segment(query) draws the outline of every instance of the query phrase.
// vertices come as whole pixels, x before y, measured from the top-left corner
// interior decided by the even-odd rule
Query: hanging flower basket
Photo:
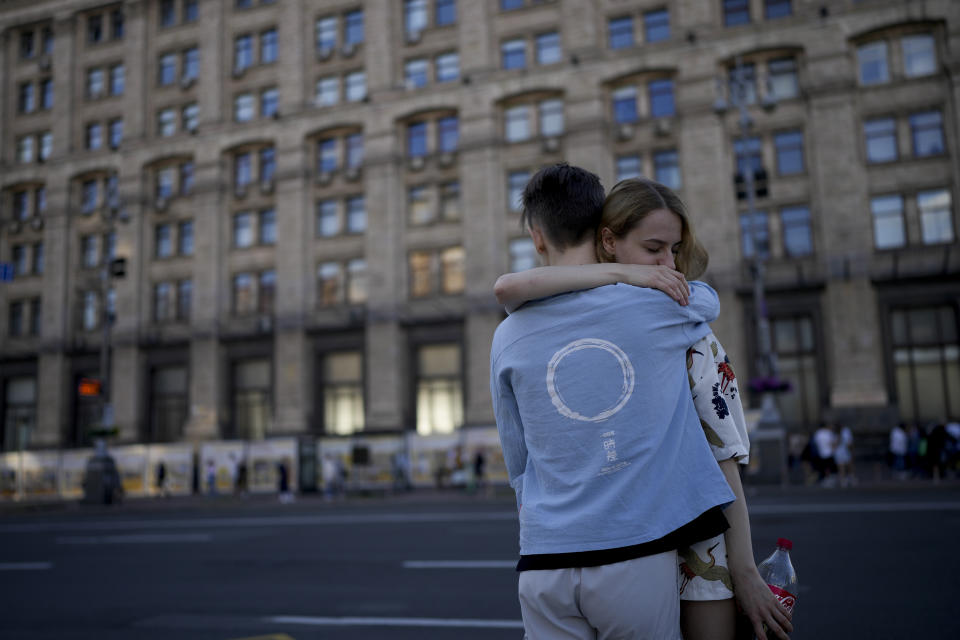
[[[774,376],[768,377],[757,377],[750,380],[749,387],[751,391],[757,393],[772,392],[777,393],[790,391],[792,388],[790,381],[785,379]]]

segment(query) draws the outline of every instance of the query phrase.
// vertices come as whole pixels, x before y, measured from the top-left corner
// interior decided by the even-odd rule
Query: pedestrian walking
[[[842,426],[836,441],[836,446],[834,454],[835,462],[838,470],[840,486],[843,487],[853,486],[857,484],[857,480],[854,472],[853,457],[853,442],[854,440],[852,430],[847,426]]]
[[[905,424],[902,422],[892,428],[889,435],[889,446],[888,444],[892,470],[895,478],[902,481],[905,477],[907,472],[907,457],[909,449],[909,442]]]
[[[216,495],[217,491],[216,482],[216,465],[213,459],[208,459],[206,462],[206,477],[208,493],[210,496]]]
[[[286,504],[292,503],[295,499],[293,494],[290,489],[289,469],[286,459],[277,463],[278,481],[278,498],[281,503]]]
[[[813,436],[818,468],[818,479],[821,485],[826,487],[835,485],[837,468],[835,457],[835,451],[837,440],[837,435],[834,426],[822,421]]]
[[[158,463],[156,469],[156,492],[163,497],[169,497],[169,494],[167,486],[167,470],[164,461],[161,459]]]

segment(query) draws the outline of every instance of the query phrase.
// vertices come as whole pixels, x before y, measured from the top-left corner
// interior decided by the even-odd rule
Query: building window
[[[551,99],[540,102],[538,107],[540,122],[539,121],[540,133],[543,136],[557,136],[562,134],[564,130],[564,122],[563,101],[559,99]]]
[[[366,260],[357,258],[348,261],[346,270],[347,274],[346,290],[347,304],[362,304],[366,302],[368,297],[368,282]]]
[[[253,313],[255,309],[254,283],[253,274],[249,273],[239,273],[234,276],[233,281],[233,306],[234,314],[239,315]]]
[[[173,256],[172,224],[162,224],[155,227],[155,254],[156,258],[168,258]]]
[[[38,160],[42,162],[49,159],[52,154],[53,140],[51,132],[44,132],[40,134],[39,143]]]
[[[247,122],[252,120],[254,116],[254,98],[253,94],[247,93],[236,97],[234,101],[234,118],[236,122]]]
[[[316,222],[316,235],[319,237],[331,237],[339,234],[341,228],[339,215],[336,201],[331,199],[326,200],[322,200],[317,203]]]
[[[42,242],[33,244],[32,249],[32,269],[34,275],[42,275],[44,272],[44,246]]]
[[[444,26],[456,23],[456,4],[455,0],[436,0],[435,7],[435,26]]]
[[[192,280],[183,280],[177,283],[177,319],[182,322],[187,322],[190,320],[192,308]]]
[[[410,283],[410,294],[412,298],[417,298],[429,296],[433,290],[433,257],[431,251],[412,251],[409,255]]]
[[[940,110],[911,114],[909,118],[914,157],[921,157],[944,154],[945,150],[942,123],[942,116]]]
[[[88,44],[96,44],[102,42],[104,39],[102,15],[93,15],[87,17],[87,40]]]
[[[265,147],[259,150],[259,178],[262,185],[273,181],[275,172],[275,152],[273,147]]]
[[[524,4],[524,0],[500,0],[500,8],[502,11],[506,11],[518,9],[523,8]]]
[[[740,222],[743,253],[744,257],[751,259],[754,255],[754,246],[758,247],[760,257],[768,258],[770,254],[769,232],[767,212],[759,211],[751,215],[746,213],[740,214]]]
[[[749,0],[722,0],[723,4],[724,25],[728,27],[746,24],[750,24],[750,4]]]
[[[98,317],[98,296],[96,292],[92,291],[85,291],[83,297],[83,301],[81,325],[84,330],[92,330],[97,327]]]
[[[746,104],[751,105],[756,103],[757,96],[756,79],[756,68],[754,63],[745,63],[740,66],[740,71],[742,82],[738,83],[738,70],[735,66],[729,70],[729,80],[728,91],[730,96],[737,96]]]
[[[790,16],[792,12],[791,0],[765,0],[765,17],[767,20]]]
[[[510,241],[509,245],[510,267],[510,272],[517,272],[526,270],[538,266],[539,262],[538,256],[534,245],[532,239],[528,238],[519,238]]]
[[[104,73],[102,69],[97,68],[88,70],[87,75],[87,81],[86,85],[87,91],[87,97],[91,99],[97,98],[103,95],[104,89]]]
[[[258,285],[258,292],[257,309],[259,313],[268,315],[274,312],[275,303],[276,281],[276,274],[274,270],[267,270],[259,274]]]
[[[349,45],[358,45],[364,42],[364,19],[362,10],[356,10],[346,14],[345,19],[345,43]]]
[[[24,320],[25,314],[25,303],[21,301],[10,302],[9,311],[9,316],[8,335],[11,337],[19,337],[25,334],[25,324]]]
[[[346,227],[347,233],[357,234],[366,231],[367,223],[364,195],[346,198]]]
[[[260,91],[260,115],[265,118],[271,118],[277,114],[277,102],[279,97],[276,89],[272,88]]]
[[[404,22],[405,32],[408,37],[412,38],[426,29],[428,21],[427,4],[427,0],[404,0]]]
[[[157,171],[157,197],[161,199],[168,199],[172,197],[173,193],[175,172],[173,167],[166,167]]]
[[[103,248],[103,256],[101,259],[105,261],[111,261],[116,258],[116,231],[104,234],[101,236],[101,245]]]
[[[422,185],[409,187],[407,200],[408,210],[408,221],[411,226],[426,224],[432,222],[435,218],[427,187]]]
[[[42,315],[41,298],[35,298],[29,301],[30,320],[29,335],[37,336],[41,335],[42,327]]]
[[[523,171],[513,171],[508,174],[507,188],[508,192],[508,207],[510,211],[519,212],[523,209],[523,192],[530,177],[529,171],[521,170]]]
[[[233,222],[233,243],[235,248],[248,248],[254,246],[254,214],[250,211],[244,211],[234,215]]]
[[[26,246],[22,245],[14,245],[12,248],[12,261],[14,277],[20,277],[28,275],[29,273],[27,265],[27,255]]]
[[[193,132],[197,130],[199,117],[199,106],[195,103],[191,103],[184,106],[182,112],[183,123],[184,129],[190,132]]]
[[[459,125],[457,116],[443,117],[438,122],[438,150],[442,153],[451,153],[456,151],[458,147],[459,137]]]
[[[35,32],[30,30],[20,32],[20,46],[19,51],[21,59],[31,59],[36,55],[35,40]]]
[[[744,174],[748,171],[758,171],[763,168],[762,157],[762,143],[759,137],[750,137],[739,139],[734,141],[734,147],[737,169],[737,173]]]
[[[678,153],[674,150],[656,152],[653,154],[654,166],[654,176],[656,181],[661,183],[670,188],[675,190],[681,188],[681,177],[678,159]]]
[[[336,76],[322,78],[317,82],[316,89],[316,104],[319,106],[331,106],[336,105],[339,101],[339,81]]]
[[[865,86],[890,82],[887,51],[887,43],[883,40],[859,46],[857,52],[860,84]]]
[[[774,143],[776,154],[778,174],[782,176],[800,174],[804,172],[803,132],[799,130],[782,132],[774,135]]]
[[[522,39],[517,39],[504,42],[501,45],[502,69],[521,69],[526,67],[526,42]]]
[[[184,0],[183,7],[183,21],[186,23],[194,22],[198,20],[199,15],[198,10],[198,0]]]
[[[40,99],[40,109],[45,110],[49,110],[53,108],[54,98],[54,85],[52,79],[48,79],[41,80]]]
[[[873,219],[874,239],[874,246],[878,249],[886,249],[902,247],[906,245],[906,236],[905,232],[903,198],[899,195],[887,195],[871,198],[871,211]]]
[[[99,262],[98,239],[97,235],[86,235],[81,238],[81,244],[82,266],[85,268],[93,268],[97,266]]]
[[[408,157],[419,157],[427,155],[427,126],[425,122],[408,123],[407,130],[407,153]]]
[[[651,113],[652,117],[665,117],[674,115],[675,109],[673,90],[673,81],[669,79],[652,81],[648,85]]]
[[[46,191],[45,187],[38,187],[35,192],[35,215],[39,215],[43,214],[46,210]]]
[[[645,41],[651,43],[670,39],[670,31],[669,12],[667,8],[644,12]]]
[[[801,205],[781,208],[780,214],[785,254],[790,257],[799,257],[813,254],[811,225],[809,207]]]
[[[99,150],[102,146],[102,125],[99,123],[92,123],[86,126],[85,147],[88,150]]]
[[[172,321],[175,317],[173,301],[173,285],[168,282],[161,282],[154,285],[154,321],[159,323]]]
[[[795,98],[799,95],[799,89],[797,69],[797,64],[795,58],[781,58],[768,61],[768,68],[769,88],[771,97],[777,100],[785,100]]]
[[[508,142],[516,142],[526,140],[530,138],[532,134],[530,124],[529,106],[524,105],[507,109],[505,113],[505,137]]]
[[[199,74],[200,56],[199,49],[196,47],[192,47],[183,52],[183,68],[182,79],[187,80],[194,80],[198,78]]]
[[[150,389],[151,393],[150,406],[150,438],[156,442],[176,442],[182,438],[184,427],[188,419],[188,400],[189,396],[187,368],[182,366],[157,367],[151,371]]]
[[[264,64],[276,62],[278,54],[278,46],[277,33],[276,29],[270,29],[260,33],[260,63]]]
[[[235,437],[244,440],[261,440],[265,437],[270,420],[272,400],[271,387],[271,365],[269,359],[250,359],[235,362],[233,372]]]
[[[338,28],[337,23],[337,18],[333,16],[328,16],[317,20],[315,25],[316,31],[316,51],[323,53],[327,53],[332,51],[336,48]]]
[[[117,40],[123,39],[125,27],[124,16],[123,11],[118,9],[111,12],[111,38]]]
[[[349,435],[364,430],[363,367],[362,353],[354,351],[328,353],[325,357],[323,364],[323,393],[324,429],[327,434],[336,435]]]
[[[409,89],[414,89],[426,86],[428,79],[428,63],[426,59],[416,59],[405,62],[405,86]]]
[[[14,217],[16,220],[23,221],[28,219],[30,214],[29,209],[29,191],[20,191],[13,194],[13,203]]]
[[[194,184],[194,164],[190,161],[180,164],[180,182],[179,186],[180,195],[188,195],[192,192]]]
[[[35,94],[35,88],[33,82],[28,82],[20,85],[19,92],[18,109],[20,114],[26,114],[31,113],[36,109]]]
[[[177,63],[175,54],[170,53],[160,57],[159,68],[158,81],[161,86],[169,85],[175,82],[176,78],[176,67]]]
[[[896,132],[896,123],[894,118],[880,118],[865,121],[863,125],[867,159],[868,163],[878,163],[896,161],[898,154]]]
[[[901,42],[903,57],[904,75],[909,78],[926,76],[936,73],[936,58],[933,35],[928,34],[917,34],[903,37]]]
[[[173,136],[176,132],[177,115],[175,110],[171,108],[161,110],[158,114],[158,135],[161,137],[168,137]]]
[[[125,87],[125,68],[123,64],[118,64],[110,67],[110,95],[115,96],[123,95]]]
[[[17,144],[17,158],[20,163],[29,163],[33,161],[34,153],[34,138],[31,134],[18,139]]]
[[[902,417],[918,421],[942,421],[945,416],[956,416],[960,411],[960,348],[957,333],[957,313],[953,306],[942,305],[935,306],[892,309],[890,315],[897,400]]]
[[[332,173],[337,170],[339,162],[339,157],[336,139],[332,138],[320,140],[317,145],[318,161],[318,169],[319,173]]]
[[[554,32],[539,35],[536,39],[536,49],[537,63],[540,65],[547,65],[556,63],[562,61],[562,53],[559,33]]]
[[[363,135],[360,133],[348,135],[345,140],[346,150],[346,156],[345,161],[347,169],[355,169],[362,166],[364,158],[364,150]]]
[[[808,314],[790,317],[776,317],[771,320],[771,329],[773,348],[776,355],[779,374],[791,383],[791,390],[778,394],[779,408],[783,416],[792,416],[794,421],[807,425],[815,424],[819,418],[820,399],[819,395],[817,349],[812,318]]]
[[[342,269],[340,263],[334,262],[326,262],[320,264],[317,271],[318,301],[318,306],[325,307],[335,306],[341,303],[342,275]]]
[[[436,81],[439,83],[453,81],[459,78],[459,56],[456,52],[438,55],[435,60],[435,65]]]
[[[95,180],[85,180],[81,186],[81,209],[82,213],[87,214],[91,213],[95,210],[98,203],[98,182]]]
[[[454,295],[463,293],[465,286],[465,252],[463,247],[450,247],[441,251],[440,257],[441,273],[441,292],[446,295]]]
[[[416,421],[418,434],[424,435],[452,433],[463,424],[463,402],[461,350],[458,344],[435,344],[420,346],[417,351],[417,376]]]
[[[259,212],[258,217],[258,237],[260,245],[272,245],[276,244],[276,217],[274,209],[266,209]]]
[[[442,219],[448,221],[459,220],[461,216],[460,209],[460,186],[458,181],[451,181],[440,184],[440,214]]]
[[[234,51],[235,55],[234,60],[234,71],[242,71],[253,65],[253,37],[248,34],[236,37]]]
[[[161,27],[168,27],[173,26],[176,22],[176,10],[174,0],[161,0],[159,7],[159,21]]]
[[[608,19],[608,39],[610,49],[618,49],[632,47],[634,44],[634,37],[633,18],[629,16]]]
[[[347,74],[345,81],[345,98],[347,102],[357,102],[366,99],[366,77],[364,71],[359,71]]]
[[[178,254],[182,256],[189,256],[193,255],[194,249],[194,244],[193,221],[183,221],[178,224]]]
[[[614,120],[618,123],[632,123],[638,121],[637,96],[637,91],[635,86],[627,86],[615,90],[612,94],[614,116]]]
[[[923,244],[934,244],[949,243],[953,241],[954,237],[951,194],[947,189],[928,190],[917,193],[917,204],[920,216],[922,235]]]

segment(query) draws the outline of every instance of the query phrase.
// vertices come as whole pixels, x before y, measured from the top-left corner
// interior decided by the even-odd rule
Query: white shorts
[[[686,601],[698,601],[725,600],[734,597],[732,579],[729,571],[724,536],[719,535],[678,550],[678,556],[680,584],[680,599]]]
[[[549,570],[530,570],[521,572],[519,578],[519,596],[526,640],[577,640],[584,639],[607,640],[680,640],[677,559],[675,550],[602,566]]]

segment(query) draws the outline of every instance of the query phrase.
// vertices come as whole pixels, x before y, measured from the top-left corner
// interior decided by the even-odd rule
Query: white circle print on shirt
[[[633,392],[635,381],[635,371],[627,355],[617,345],[605,340],[594,338],[585,338],[571,342],[556,352],[551,359],[547,368],[546,380],[547,390],[553,404],[561,415],[575,420],[587,422],[601,422],[618,413],[628,402]],[[570,408],[557,387],[557,369],[564,358],[576,352],[589,349],[595,349],[609,353],[615,358],[622,374],[622,384],[618,401],[594,415],[585,415]]]

